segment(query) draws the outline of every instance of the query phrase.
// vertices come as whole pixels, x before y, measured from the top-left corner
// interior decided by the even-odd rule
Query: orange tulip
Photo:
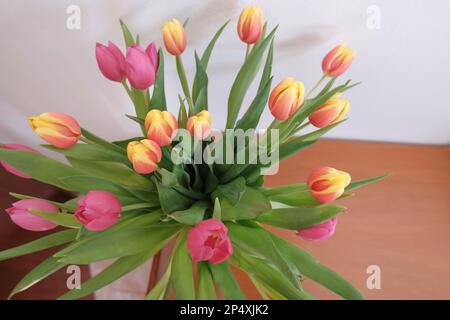
[[[175,56],[181,55],[184,51],[186,47],[186,35],[185,30],[182,24],[177,19],[173,18],[173,19],[164,23],[162,30],[163,40],[167,51],[171,54]]]
[[[349,110],[349,101],[345,100],[338,99],[338,96],[335,96],[326,102],[322,105],[316,110],[309,115],[309,120],[315,127],[322,128],[340,121],[345,117]]]
[[[346,71],[349,67],[354,59],[356,55],[354,51],[344,44],[342,44],[337,46],[328,53],[324,58],[322,62],[322,69],[325,74],[333,77],[337,77]]]
[[[340,171],[330,167],[319,167],[311,172],[307,180],[311,195],[318,201],[322,203],[328,203],[333,201],[341,196],[344,192],[345,188],[350,184],[351,178],[349,174],[343,171]]]
[[[81,128],[77,121],[72,117],[65,114],[53,112],[47,112],[49,113],[44,113],[38,116],[28,118],[28,122],[31,127],[39,136],[52,145],[58,148],[62,148],[64,149],[69,148],[76,144],[81,134]]]
[[[186,128],[196,139],[201,140],[208,136],[210,132],[211,122],[211,117],[209,112],[205,110],[203,110],[196,115],[192,116],[188,119]]]
[[[256,43],[259,39],[261,35],[263,27],[263,17],[261,9],[257,6],[249,6],[244,9],[241,13],[239,19],[237,28],[240,39],[244,42],[248,44],[252,44]]]
[[[176,119],[174,115],[167,111],[153,110],[149,111],[145,119],[145,127],[147,134],[148,139],[156,142],[160,146],[166,146],[172,143],[172,139],[174,134],[178,128],[178,124]]]
[[[142,139],[144,140],[130,142],[127,147],[127,152],[128,158],[133,165],[133,169],[138,173],[143,174],[149,174],[153,172],[158,168],[158,164],[161,160],[162,156],[162,152],[161,149],[157,143],[153,141],[146,139]]]
[[[297,111],[303,103],[304,99],[304,86],[302,82],[298,81],[294,81],[294,78],[289,77],[284,80],[277,85],[272,91],[269,98],[269,107],[271,112],[273,116],[279,120],[285,120]]]

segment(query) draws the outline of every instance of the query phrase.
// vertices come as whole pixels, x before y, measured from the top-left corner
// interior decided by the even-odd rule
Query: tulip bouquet
[[[166,22],[161,30],[166,51],[175,58],[181,90],[177,117],[167,110],[164,82],[164,53],[153,42],[144,48],[122,21],[121,26],[125,38],[126,54],[110,41],[108,45],[96,44],[96,58],[100,71],[108,79],[121,84],[133,103],[136,114],[126,116],[136,123],[143,134],[121,141],[109,142],[84,128],[71,116],[51,111],[28,119],[31,128],[47,143],[44,148],[64,155],[68,162],[59,162],[23,145],[5,144],[0,147],[0,160],[5,169],[22,178],[32,178],[74,193],[73,200],[62,203],[11,192],[19,200],[6,210],[14,224],[31,231],[46,231],[61,225],[64,229],[24,245],[0,252],[0,261],[57,246],[61,249],[36,267],[17,284],[11,295],[24,290],[58,270],[72,264],[88,264],[107,259],[116,259],[111,265],[76,289],[67,292],[60,299],[76,299],[92,293],[135,269],[171,243],[170,258],[161,278],[149,290],[147,299],[164,299],[171,292],[178,299],[246,299],[231,269],[236,268],[246,272],[262,296],[269,299],[313,299],[313,295],[302,288],[302,280],[309,278],[344,298],[357,299],[362,296],[352,285],[301,249],[270,232],[264,225],[291,230],[307,241],[324,241],[334,233],[338,216],[346,208],[330,203],[350,195],[353,190],[383,178],[379,177],[352,182],[348,173],[328,167],[319,167],[311,171],[306,182],[272,188],[264,187],[264,177],[280,162],[313,145],[322,135],[343,122],[350,104],[339,96],[355,85],[349,81],[336,85],[337,79],[351,64],[356,54],[346,45],[339,45],[326,55],[322,64],[323,76],[307,94],[302,82],[287,78],[272,88],[272,65],[276,27],[269,32],[259,7],[247,7],[240,15],[237,28],[239,37],[246,45],[245,59],[232,85],[228,100],[228,113],[225,130],[214,131],[211,127],[212,117],[208,109],[208,82],[207,67],[215,45],[228,22],[219,29],[201,55],[195,54],[195,74],[190,85],[181,58],[187,45],[186,34],[187,20],[183,25],[176,18]],[[245,112],[239,117],[245,95],[258,74],[260,78],[256,94]],[[254,133],[267,103],[274,120],[267,130]]]

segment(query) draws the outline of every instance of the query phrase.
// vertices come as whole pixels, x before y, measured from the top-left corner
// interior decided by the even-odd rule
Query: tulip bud
[[[3,144],[5,145],[0,145],[0,148],[8,149],[13,150],[18,150],[27,151],[35,153],[39,153],[37,150],[21,144]],[[4,168],[7,171],[17,176],[22,178],[31,179],[31,177],[27,175],[16,169],[7,163],[3,161],[0,161],[0,163]]]
[[[162,30],[163,40],[167,51],[171,54],[175,56],[181,55],[184,51],[186,47],[186,35],[185,30],[182,24],[177,19],[173,18],[173,19],[164,23]]]
[[[89,191],[86,196],[83,197],[78,201],[78,205],[75,211],[74,215],[84,226],[88,231],[99,231],[107,229],[116,223],[120,217],[121,211],[121,204],[118,198],[110,192],[100,191]]]
[[[322,62],[322,69],[325,74],[329,76],[336,77],[344,73],[348,69],[355,57],[355,52],[346,45],[342,44],[337,46],[328,53],[324,58]]]
[[[287,119],[298,110],[303,103],[304,99],[304,86],[302,82],[298,81],[294,81],[294,78],[289,77],[284,80],[277,85],[272,91],[269,98],[269,107],[271,112],[273,116],[279,120],[285,120]]]
[[[345,189],[349,184],[351,180],[350,175],[346,172],[337,170],[333,168],[329,167],[319,167],[311,172],[307,180],[311,195],[318,201],[322,203],[329,203],[340,197],[343,193]]]
[[[103,75],[108,79],[113,81],[120,82],[124,80],[125,76],[126,67],[125,58],[123,54],[119,48],[113,43],[110,40],[107,47],[99,43],[96,43],[96,58],[98,66]]]
[[[158,57],[159,59],[158,54],[157,48],[154,42],[151,42],[147,47],[145,51],[150,58],[151,62],[154,67],[155,71],[159,70],[158,69],[158,62],[159,64]]]
[[[53,229],[58,225],[32,213],[31,210],[36,210],[48,213],[54,213],[56,214],[60,212],[58,208],[50,202],[45,200],[39,199],[24,199],[13,203],[11,207],[6,210],[10,217],[13,222],[24,229],[32,231],[45,231]]]
[[[142,139],[144,140],[130,142],[127,147],[127,152],[128,158],[133,165],[134,170],[138,173],[143,174],[149,174],[155,171],[158,167],[157,163],[161,162],[162,154],[161,149],[157,143],[153,141],[146,139]]]
[[[64,149],[69,148],[76,144],[81,134],[81,128],[77,121],[72,117],[65,114],[53,112],[49,112],[33,117],[29,117],[28,121],[32,129],[42,138],[49,143],[58,148],[62,148]]]
[[[187,122],[186,128],[191,134],[193,136],[198,140],[202,140],[207,137],[210,133],[211,121],[211,117],[209,112],[205,110],[201,111],[197,115],[189,117],[188,121]]]
[[[239,36],[242,41],[248,44],[252,44],[256,43],[259,39],[261,35],[263,27],[263,17],[261,9],[257,6],[249,6],[242,11],[239,18],[237,30]]]
[[[349,110],[349,101],[345,100],[337,99],[335,96],[322,105],[316,110],[309,115],[309,120],[315,127],[319,128],[323,128],[331,124],[337,123],[345,117]]]
[[[208,261],[212,264],[217,264],[226,260],[233,252],[233,248],[229,237],[228,236],[228,228],[219,220],[210,218],[210,219],[202,221],[193,228],[189,230],[187,238],[187,247],[192,259],[194,262],[203,261]]]
[[[327,240],[334,234],[337,222],[337,217],[334,217],[324,222],[305,229],[298,230],[297,235],[303,239],[309,241],[313,241],[318,242]]]
[[[156,75],[156,67],[157,61],[154,56],[153,50],[157,49],[152,49],[151,44],[147,49],[147,51],[138,45],[133,45],[127,49],[126,58],[126,74],[131,86],[137,89],[141,90],[145,90],[155,83]]]
[[[172,138],[174,134],[178,127],[177,121],[174,115],[167,111],[162,111],[156,109],[149,111],[145,119],[145,127],[147,134],[147,138],[155,142],[160,146],[167,146],[172,142]]]

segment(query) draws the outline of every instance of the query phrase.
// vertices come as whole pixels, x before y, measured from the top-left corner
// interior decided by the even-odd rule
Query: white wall
[[[202,50],[216,29],[229,17],[233,20],[216,47],[209,67],[210,83],[210,109],[213,113],[214,126],[219,129],[225,123],[227,94],[244,54],[244,45],[237,40],[236,21],[241,8],[247,3],[259,3],[271,25],[280,24],[277,34],[274,73],[276,82],[289,75],[303,81],[308,89],[321,76],[320,63],[324,54],[337,43],[345,42],[356,50],[357,58],[345,77],[364,82],[344,96],[351,101],[350,121],[333,131],[329,136],[337,138],[394,141],[413,143],[448,144],[450,140],[449,120],[450,64],[450,1],[372,0],[294,1],[182,0],[175,1],[139,0],[52,0],[0,0],[0,71],[0,141],[24,143],[34,145],[42,142],[28,127],[25,117],[47,111],[61,111],[75,116],[83,126],[111,139],[126,138],[139,132],[134,123],[124,117],[124,113],[132,113],[132,107],[120,86],[103,78],[97,68],[94,53],[95,42],[114,41],[123,47],[118,19],[123,18],[134,32],[139,32],[144,43],[154,40],[161,45],[160,27],[163,21],[174,16],[184,20],[187,16],[191,18],[188,28],[188,51],[183,55],[189,75],[194,74],[193,49]],[[177,110],[177,93],[181,91],[177,80],[172,57],[167,55],[166,86],[171,111]],[[79,5],[82,11],[81,30],[67,30],[66,25],[66,7],[72,4]],[[367,28],[368,8],[373,5],[381,12],[381,29]],[[268,124],[272,119],[270,113],[265,112],[263,124]]]

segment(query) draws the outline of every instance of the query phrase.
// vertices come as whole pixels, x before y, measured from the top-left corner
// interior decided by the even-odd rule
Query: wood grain
[[[294,232],[271,228],[275,232],[309,252],[319,260],[329,266],[349,280],[369,299],[450,299],[450,202],[449,198],[450,184],[450,147],[441,147],[331,140],[323,140],[313,147],[282,163],[279,173],[266,179],[266,184],[270,186],[305,181],[309,171],[318,166],[330,166],[350,172],[354,180],[361,179],[386,173],[391,173],[390,177],[382,181],[355,191],[355,197],[340,202],[349,208],[346,213],[340,216],[335,235],[328,241],[321,243],[306,242],[298,238]],[[381,290],[369,290],[366,286],[367,275],[366,270],[369,265],[378,265],[381,269]],[[335,297],[307,279],[303,286],[319,297],[328,299]],[[240,282],[245,284],[246,293],[253,298],[259,297],[250,282],[242,273],[238,273]]]

